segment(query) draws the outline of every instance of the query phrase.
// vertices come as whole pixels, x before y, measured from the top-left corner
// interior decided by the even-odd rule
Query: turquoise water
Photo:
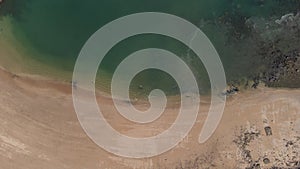
[[[243,19],[251,16],[266,17],[273,15],[279,16],[297,9],[297,1],[291,0],[263,0],[192,0],[187,1],[177,0],[133,0],[129,1],[119,0],[90,0],[86,1],[72,0],[63,0],[59,1],[47,0],[6,0],[0,9],[0,15],[8,15],[12,17],[14,21],[13,28],[17,39],[27,45],[32,47],[43,55],[33,55],[29,56],[39,61],[50,65],[57,69],[72,71],[79,52],[82,46],[91,35],[102,26],[109,22],[122,16],[134,13],[152,11],[170,13],[186,19],[200,27],[203,20],[208,24],[201,27],[213,43],[219,53],[222,60],[229,80],[246,75],[249,71],[249,61],[254,59],[249,56],[235,56],[235,50],[244,50],[243,42],[238,44],[235,49],[228,49],[227,43],[228,38],[223,29],[213,24],[223,17],[233,24],[235,29],[243,31],[244,28],[242,23]],[[118,64],[124,58],[129,54],[140,49],[151,47],[155,47],[169,50],[182,57],[189,60],[189,64],[195,72],[201,89],[205,89],[209,88],[209,84],[205,69],[199,60],[198,61],[193,53],[187,53],[188,48],[182,44],[170,38],[156,35],[140,35],[125,40],[115,46],[107,55],[104,61],[100,67],[106,74],[111,75]],[[134,80],[132,84],[132,90],[136,89],[141,93],[146,93],[153,88],[159,87],[171,94],[178,92],[175,81],[165,73],[150,70],[139,74]],[[105,88],[109,89],[109,79],[108,82],[101,84]],[[137,89],[139,85],[143,85],[145,89],[141,90]],[[98,77],[101,78],[101,70]]]

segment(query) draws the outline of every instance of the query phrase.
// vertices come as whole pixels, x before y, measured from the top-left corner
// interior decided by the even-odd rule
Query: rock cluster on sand
[[[239,88],[234,85],[229,85],[225,91],[224,90],[223,95],[227,95],[225,96],[236,94],[239,92]]]
[[[265,135],[260,132],[255,126],[245,127],[240,129],[240,133],[238,134],[233,142],[237,145],[238,149],[238,159],[240,162],[240,168],[251,169],[259,169],[263,168],[278,169],[299,169],[300,167],[299,153],[300,147],[300,137],[298,136],[288,138],[284,139],[278,141],[278,146],[277,147],[265,152],[259,152],[258,147],[254,147],[256,148],[255,152],[250,148],[250,144],[261,145],[262,137],[272,137],[272,134],[270,134],[271,129],[272,128],[268,127]],[[253,157],[252,153],[256,153],[256,156],[257,157]]]
[[[242,128],[240,129],[240,133],[233,142],[237,145],[239,152],[238,151],[239,156],[239,160],[241,160],[244,165],[245,165],[247,169],[250,168],[260,167],[260,165],[257,161],[253,160],[252,155],[251,157],[251,152],[248,148],[249,144],[258,137],[260,136],[260,131],[258,130],[253,126],[252,126],[248,128]]]

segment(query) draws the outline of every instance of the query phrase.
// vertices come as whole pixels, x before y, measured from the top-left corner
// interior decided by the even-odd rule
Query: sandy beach
[[[71,85],[43,78],[12,74],[1,68],[0,76],[0,163],[2,168],[13,169],[105,169],[128,169],[134,168],[138,169],[207,168],[244,168],[256,166],[263,168],[280,167],[285,168],[299,166],[300,156],[300,115],[299,111],[300,99],[300,90],[261,88],[245,91],[228,97],[223,118],[214,135],[205,144],[199,144],[197,141],[201,128],[206,117],[209,104],[206,103],[206,98],[202,99],[201,106],[196,124],[186,138],[176,147],[170,151],[152,158],[142,159],[129,159],[119,157],[105,151],[92,142],[82,129],[78,121],[73,107],[71,91]],[[120,116],[114,107],[110,96],[99,93],[97,98],[107,120],[115,129],[124,134],[137,137],[153,136],[167,129],[176,117],[178,102],[169,103],[164,115],[154,122],[146,125],[134,124]],[[139,109],[146,109],[149,105],[144,102],[139,102],[134,105]],[[271,130],[272,134],[266,132],[266,126]]]

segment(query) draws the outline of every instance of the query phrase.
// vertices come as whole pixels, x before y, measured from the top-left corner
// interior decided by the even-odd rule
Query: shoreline
[[[0,72],[1,74],[5,74],[8,78],[16,79],[20,80],[26,84],[29,84],[39,88],[50,88],[55,89],[65,94],[72,94],[72,85],[71,81],[67,82],[66,80],[62,80],[54,79],[50,77],[45,77],[41,75],[31,74],[27,74],[21,73],[23,74],[13,73],[0,66]],[[97,96],[101,96],[111,98],[110,93],[111,92],[105,91],[101,91],[103,90],[97,88],[95,89]],[[175,99],[175,100],[178,99],[178,95],[171,95],[173,96],[168,96],[168,98]],[[208,95],[204,95],[205,100],[209,99],[209,97]],[[148,100],[144,100],[142,101],[146,101]]]
[[[27,74],[21,74],[13,73],[0,66],[0,76],[3,76],[8,79],[24,85],[34,87],[34,88],[55,90],[63,94],[72,95],[72,83],[65,80],[60,80],[49,77],[45,77],[41,75]],[[243,89],[244,85],[238,86],[234,86],[238,88],[238,91],[232,93],[228,93],[226,97],[226,102],[230,102],[240,96],[247,95],[251,97],[251,93],[256,94],[260,92],[275,92],[273,93],[284,91],[296,91],[294,92],[300,91],[300,88],[295,88],[273,87],[267,87],[261,83],[255,88],[244,88]],[[97,99],[102,98],[108,99],[112,99],[110,93],[106,91],[102,91],[96,88],[95,90]],[[173,106],[179,106],[180,102],[180,95],[174,95],[172,96],[167,96],[168,99]],[[207,95],[200,95],[200,104],[205,104],[210,105],[210,94]],[[139,104],[143,105],[148,104],[148,99],[138,99],[137,103],[136,101],[131,101],[133,105],[138,106]],[[230,84],[227,89],[230,90]],[[113,99],[118,99],[117,97]]]

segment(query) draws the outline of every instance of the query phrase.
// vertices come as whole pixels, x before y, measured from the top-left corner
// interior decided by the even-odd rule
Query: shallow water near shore
[[[193,1],[185,2],[179,0],[171,1],[153,1],[149,2],[135,1],[128,2],[117,0],[104,2],[100,1],[90,1],[84,2],[77,0],[54,1],[50,0],[44,0],[16,1],[12,1],[4,1],[0,9],[2,9],[1,14],[10,21],[10,27],[4,29],[11,29],[12,37],[7,37],[10,39],[16,39],[8,45],[15,45],[19,48],[16,49],[24,60],[35,60],[29,66],[28,73],[59,77],[66,80],[71,80],[73,67],[80,50],[88,38],[97,30],[107,23],[122,16],[134,13],[152,11],[170,13],[186,19],[199,27],[209,38],[215,46],[220,56],[225,68],[227,79],[229,81],[249,75],[249,68],[255,69],[257,65],[253,64],[255,57],[247,41],[241,41],[235,44],[227,41],[230,36],[224,30],[228,27],[220,27],[217,23],[221,17],[232,19],[236,15],[235,21],[238,28],[243,19],[251,16],[261,17],[280,16],[288,12],[292,12],[297,8],[293,5],[293,1],[286,1],[283,7],[280,1],[247,1],[241,2],[234,0]],[[108,91],[110,90],[110,80],[115,69],[120,62],[127,56],[135,51],[146,48],[162,48],[173,52],[184,60],[192,69],[198,81],[201,92],[206,93],[210,87],[209,81],[204,67],[193,52],[189,51],[188,47],[171,38],[155,35],[139,35],[124,40],[115,46],[106,56],[100,66],[96,83],[99,88]],[[167,74],[163,72],[155,70],[148,70],[141,73],[134,79],[130,89],[138,96],[147,95],[153,88],[160,88],[169,95],[173,95],[178,93],[178,89],[174,80]],[[240,56],[237,51],[248,51],[249,55]],[[0,22],[4,24],[9,24],[6,22]]]

